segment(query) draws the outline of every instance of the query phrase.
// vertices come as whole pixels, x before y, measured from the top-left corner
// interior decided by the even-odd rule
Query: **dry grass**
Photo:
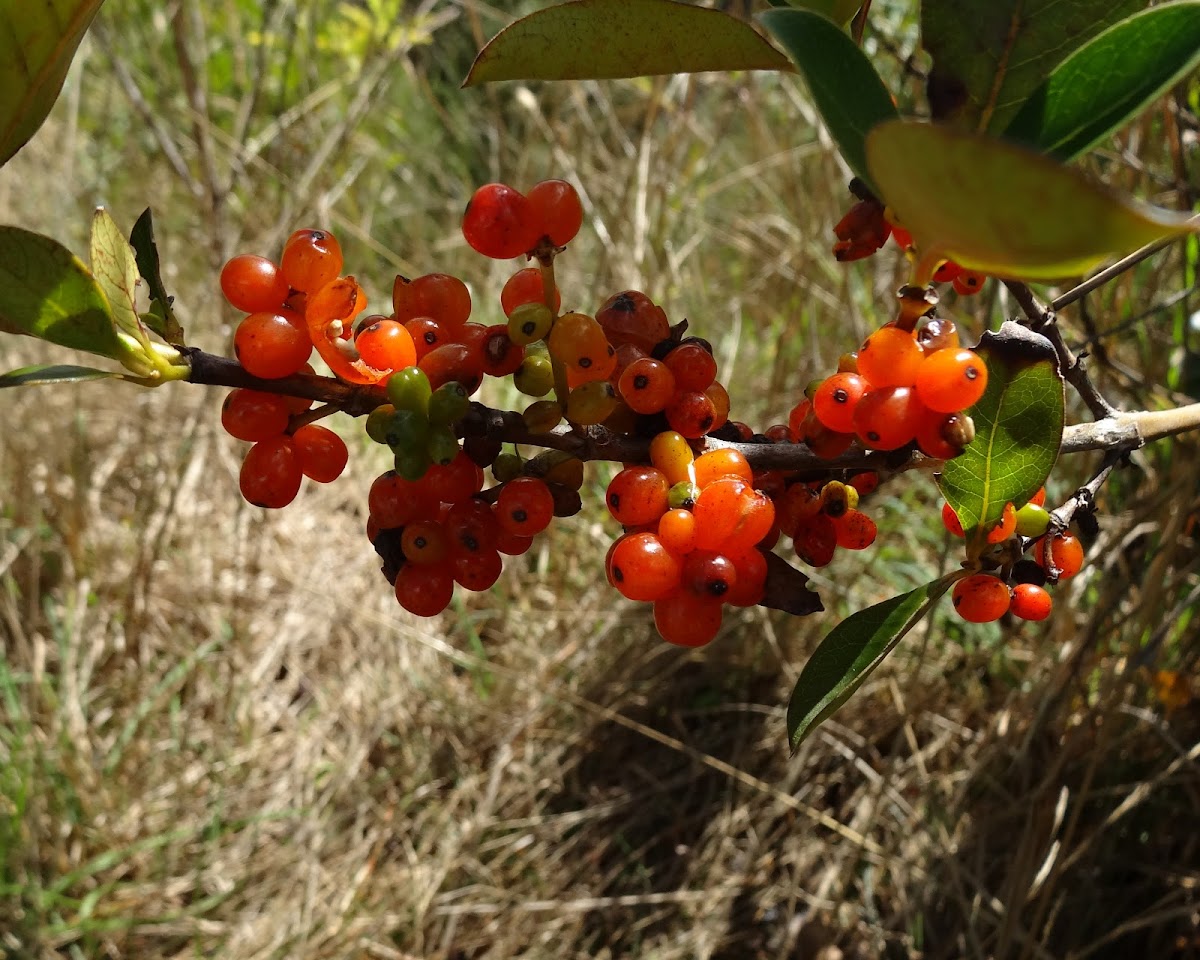
[[[617,958],[1047,958],[1196,956],[1200,711],[1194,703],[1167,714],[1147,688],[1152,670],[1196,670],[1195,441],[1182,441],[1139,454],[1106,492],[1093,565],[1065,590],[1049,625],[970,631],[939,614],[792,758],[786,752],[782,705],[801,664],[835,616],[797,620],[758,610],[736,617],[707,651],[686,653],[657,642],[644,608],[616,602],[597,572],[611,534],[595,509],[557,527],[488,594],[470,595],[437,620],[419,621],[398,610],[363,537],[364,491],[381,464],[361,442],[347,477],[270,516],[237,500],[238,445],[218,430],[218,396],[186,384],[154,392],[95,384],[5,393],[0,412],[0,947],[14,958]],[[78,244],[90,205],[102,199],[127,223],[150,202],[192,339],[215,350],[229,333],[214,305],[211,261],[235,248],[269,249],[297,221],[333,222],[379,294],[394,269],[461,271],[481,294],[503,281],[453,240],[455,212],[477,179],[501,175],[520,183],[569,170],[586,190],[590,225],[564,262],[566,289],[584,305],[625,286],[643,286],[715,341],[738,409],[760,424],[783,415],[805,382],[876,323],[894,274],[832,266],[824,239],[845,198],[840,174],[796,83],[762,76],[447,93],[429,48],[396,54],[395,80],[298,196],[294,182],[355,93],[344,90],[248,166],[220,210],[182,186],[111,80],[111,66],[94,46],[48,127],[0,176],[0,216]],[[871,556],[842,558],[818,579],[835,615],[876,601],[952,563],[922,480],[880,491],[870,505],[885,534]],[[163,121],[192,172],[200,169],[198,143],[172,61],[169,21],[112,11],[107,35],[157,38],[129,63]],[[1166,402],[1172,333],[1165,319],[1107,347],[1106,385],[1130,405]],[[1069,321],[1105,329],[1178,290],[1179,251]],[[0,346],[7,369],[56,355],[36,343],[10,340]],[[214,96],[213,155],[221,171],[231,162],[224,102]],[[211,13],[205,43],[236,60],[245,28],[217,30]],[[451,21],[431,50],[470,51],[461,21]],[[1087,465],[1071,464],[1055,492],[1068,493]],[[270,120],[270,96],[249,131]],[[475,3],[484,33],[497,23]]]

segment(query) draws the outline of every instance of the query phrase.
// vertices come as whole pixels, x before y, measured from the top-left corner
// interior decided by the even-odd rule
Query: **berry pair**
[[[583,217],[582,205],[575,187],[565,181],[553,179],[539,182],[526,195],[500,182],[487,184],[477,189],[468,204],[462,222],[463,235],[471,247],[485,256],[494,259],[510,259],[531,253],[541,244],[547,242],[554,247],[563,247],[572,240],[580,228]]]

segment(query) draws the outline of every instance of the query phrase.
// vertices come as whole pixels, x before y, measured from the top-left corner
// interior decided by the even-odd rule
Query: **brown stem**
[[[1046,337],[1053,345],[1058,355],[1060,368],[1066,380],[1073,386],[1096,419],[1100,420],[1113,415],[1118,411],[1099,391],[1091,381],[1081,356],[1074,355],[1064,342],[1055,311],[1041,302],[1026,284],[1015,281],[1004,281],[1005,285],[1016,299],[1030,322],[1030,328]]]

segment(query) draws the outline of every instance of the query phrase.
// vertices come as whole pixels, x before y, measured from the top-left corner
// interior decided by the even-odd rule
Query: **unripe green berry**
[[[431,463],[427,451],[423,447],[419,449],[404,449],[397,452],[394,459],[395,472],[405,479],[415,483],[425,476]]]
[[[443,385],[433,392],[428,405],[428,414],[430,422],[436,425],[451,425],[461,420],[468,413],[470,403],[466,389],[459,382],[450,382]]]
[[[543,354],[534,354],[526,357],[514,375],[513,380],[515,387],[523,394],[534,397],[543,397],[553,389],[554,381],[553,369],[549,357]]]
[[[670,488],[668,496],[668,505],[670,509],[693,509],[701,491],[698,485],[690,481],[684,480],[675,484]]]
[[[365,429],[369,438],[377,443],[387,444],[387,432],[391,425],[391,420],[397,409],[391,404],[384,404],[369,412],[365,422]]]
[[[427,446],[428,456],[433,463],[443,466],[450,464],[456,457],[460,449],[458,439],[450,427],[443,425],[433,425],[430,430]]]
[[[397,454],[407,451],[424,451],[427,444],[430,430],[429,421],[422,415],[409,410],[397,410],[392,416],[385,435],[385,442]]]
[[[398,410],[409,410],[423,415],[427,412],[431,395],[431,386],[427,376],[419,367],[410,366],[392,374],[387,383],[387,391],[389,399]]]
[[[1016,533],[1024,537],[1034,538],[1042,536],[1048,529],[1050,522],[1050,514],[1044,507],[1028,503],[1016,513]]]
[[[562,421],[562,409],[555,401],[536,401],[525,409],[522,415],[527,428],[533,433],[545,433],[550,431]]]
[[[506,482],[523,474],[523,460],[518,455],[511,453],[501,453],[492,464],[492,473],[497,482]]]
[[[578,425],[592,425],[601,423],[612,413],[617,404],[616,392],[608,380],[597,380],[579,385],[570,392],[567,403],[566,415],[568,420]]]
[[[549,308],[544,303],[532,302],[517,306],[509,317],[508,324],[509,338],[518,345],[528,345],[544,338],[550,333],[553,322],[553,316]]]

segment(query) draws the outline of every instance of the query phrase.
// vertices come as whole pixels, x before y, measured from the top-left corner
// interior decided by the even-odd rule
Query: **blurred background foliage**
[[[1090,567],[1058,592],[1051,622],[970,628],[938,612],[796,756],[787,756],[782,706],[808,651],[840,616],[927,579],[955,562],[929,476],[902,477],[867,501],[881,528],[877,547],[815,573],[829,613],[801,620],[756,609],[733,618],[710,649],[686,653],[658,642],[644,608],[616,601],[600,571],[613,530],[597,507],[607,469],[593,470],[591,506],[556,528],[488,594],[467,596],[437,621],[415,621],[397,608],[362,532],[366,486],[384,465],[351,421],[337,425],[354,441],[350,474],[270,516],[237,497],[238,445],[218,429],[219,392],[183,385],[153,392],[96,384],[5,393],[0,405],[0,950],[10,957],[465,958],[535,957],[1046,958],[1198,956],[1197,598],[1195,438],[1141,450],[1104,490]],[[455,272],[471,284],[477,319],[494,323],[508,264],[484,263],[462,243],[457,219],[476,185],[567,176],[585,197],[585,229],[560,261],[566,306],[590,310],[618,289],[641,288],[713,343],[738,417],[765,428],[886,316],[903,269],[894,247],[864,265],[833,262],[831,227],[850,203],[845,174],[797,78],[758,74],[458,89],[477,48],[508,21],[540,4],[449,0],[109,0],[46,127],[0,174],[0,217],[83,249],[91,208],[104,203],[125,228],[152,206],[167,280],[193,344],[226,351],[235,318],[216,290],[218,266],[235,251],[274,253],[295,227],[332,228],[375,304],[386,301],[395,273]],[[1196,398],[1196,240],[1175,246],[1066,312],[1063,322],[1110,398],[1133,410]],[[1193,78],[1086,162],[1112,184],[1165,205],[1194,210],[1200,193],[1198,82]],[[924,112],[914,3],[875,2],[866,43],[905,112]],[[981,297],[945,304],[972,334],[1016,311],[993,283]],[[0,346],[5,369],[58,358],[54,347],[9,337]],[[1050,499],[1065,498],[1095,465],[1086,456],[1059,465]]]

